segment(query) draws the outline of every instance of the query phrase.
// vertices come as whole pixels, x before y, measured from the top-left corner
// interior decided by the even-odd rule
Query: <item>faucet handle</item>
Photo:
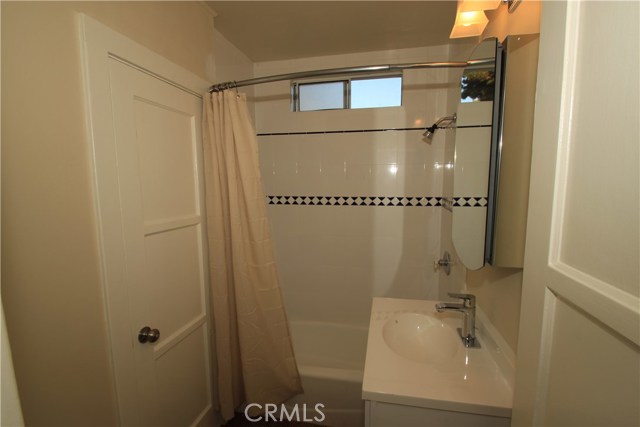
[[[471,308],[475,307],[476,303],[476,296],[472,294],[461,293],[449,292],[448,295],[453,298],[455,298],[462,299],[465,307],[470,308]]]

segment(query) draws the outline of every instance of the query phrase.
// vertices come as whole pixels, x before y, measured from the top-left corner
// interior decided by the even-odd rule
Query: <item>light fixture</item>
[[[509,13],[513,13],[519,5],[520,4],[522,0],[504,0],[502,1],[508,4],[508,11]]]
[[[460,10],[457,14],[455,23],[450,35],[450,38],[458,38],[478,36],[481,35],[489,21],[483,11],[468,11],[460,12]]]
[[[456,24],[464,26],[481,25],[487,23],[488,21],[484,12],[485,11],[465,11],[460,13]]]
[[[459,0],[458,3],[455,23],[449,38],[458,38],[480,36],[489,22],[484,12],[486,10],[496,9],[501,4],[503,0]]]
[[[492,10],[498,8],[503,1],[504,0],[464,0],[459,2],[459,12]]]

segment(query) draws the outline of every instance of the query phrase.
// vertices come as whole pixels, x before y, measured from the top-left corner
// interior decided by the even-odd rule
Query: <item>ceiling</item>
[[[217,13],[214,27],[254,62],[352,53],[436,45],[449,43],[449,34],[454,23],[456,11],[456,1],[206,1]]]

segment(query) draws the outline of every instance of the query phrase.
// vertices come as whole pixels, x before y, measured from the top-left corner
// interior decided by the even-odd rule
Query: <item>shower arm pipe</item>
[[[411,69],[446,68],[463,68],[469,65],[487,65],[494,62],[494,58],[488,59],[471,60],[464,62],[431,62],[417,63],[395,64],[364,66],[339,68],[316,70],[283,74],[262,77],[238,81],[231,81],[215,84],[209,88],[209,93],[222,91],[247,86],[289,80],[294,80],[313,77],[317,77],[336,76],[348,74],[364,73],[389,72]]]
[[[437,129],[447,129],[456,126],[452,126],[457,120],[457,115],[455,112],[453,115],[440,118],[431,126],[426,128],[423,136],[429,139],[432,139],[434,134]],[[446,126],[441,126],[441,124],[447,122]]]
[[[432,126],[435,129],[445,129],[450,128],[452,124],[456,122],[457,118],[457,114],[454,113],[453,115],[449,116],[443,117],[437,120]],[[446,125],[442,126],[441,125],[447,121]]]

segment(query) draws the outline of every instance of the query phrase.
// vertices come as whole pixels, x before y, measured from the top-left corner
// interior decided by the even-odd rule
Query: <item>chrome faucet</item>
[[[463,324],[460,334],[465,347],[473,347],[475,343],[475,318],[476,310],[475,295],[459,293],[448,293],[449,297],[462,299],[462,303],[454,303],[444,302],[438,303],[434,306],[438,312],[451,311],[457,311],[463,313]]]

